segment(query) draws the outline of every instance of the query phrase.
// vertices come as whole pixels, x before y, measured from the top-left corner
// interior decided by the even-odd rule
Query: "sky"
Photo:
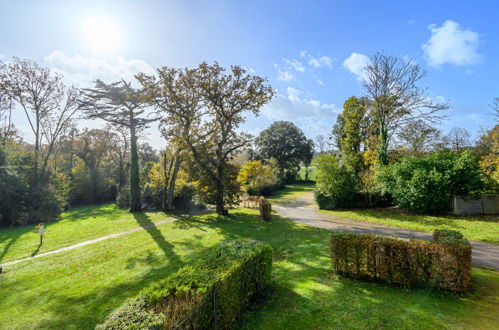
[[[494,122],[489,105],[499,93],[499,1],[490,0],[476,1],[268,1],[253,0],[159,1],[146,0],[84,1],[14,1],[0,0],[0,60],[8,61],[14,56],[31,59],[64,75],[67,83],[86,87],[97,78],[110,82],[124,78],[130,80],[138,72],[153,73],[155,68],[164,66],[193,67],[204,61],[209,62],[217,61],[224,66],[241,65],[258,75],[266,77],[277,91],[276,97],[264,107],[258,117],[249,117],[242,129],[256,135],[276,120],[292,120],[310,138],[329,133],[345,100],[353,95],[363,96],[362,82],[363,68],[376,51],[413,60],[429,73],[419,85],[428,88],[430,98],[448,101],[452,106],[446,113],[447,119],[440,124],[444,132],[454,127],[465,127],[477,138],[481,127],[492,127]],[[154,125],[149,130],[146,139],[158,149],[166,144]],[[28,125],[19,111],[14,117],[16,126],[27,133]],[[80,126],[104,126],[98,122],[83,121]]]

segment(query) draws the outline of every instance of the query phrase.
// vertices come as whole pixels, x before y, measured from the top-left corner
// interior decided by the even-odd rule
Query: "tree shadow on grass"
[[[138,224],[146,231],[148,232],[151,237],[169,260],[173,262],[179,262],[180,260],[179,256],[174,252],[174,246],[166,240],[147,214],[141,212],[137,212],[132,214],[133,215]]]
[[[10,249],[19,238],[24,235],[27,234],[33,230],[33,226],[29,225],[29,226],[20,227],[16,228],[0,229],[0,245],[7,241],[9,242],[3,246],[3,250],[0,254],[0,262],[4,261],[3,259],[7,254]]]
[[[77,328],[78,329],[92,329],[98,324],[102,323],[109,314],[116,308],[124,303],[129,299],[138,295],[144,289],[176,272],[186,264],[190,264],[194,263],[207,254],[212,248],[197,250],[188,255],[184,255],[183,259],[177,258],[177,261],[170,260],[166,266],[159,258],[152,256],[149,252],[145,258],[138,258],[130,263],[130,258],[124,269],[128,269],[136,267],[141,261],[150,266],[148,271],[139,277],[132,277],[125,283],[110,286],[97,290],[92,290],[85,294],[66,294],[52,291],[47,294],[50,294],[49,305],[42,307],[47,310],[47,315],[37,325],[49,329]]]

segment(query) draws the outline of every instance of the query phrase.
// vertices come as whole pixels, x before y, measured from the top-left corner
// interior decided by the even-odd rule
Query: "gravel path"
[[[312,192],[302,194],[297,199],[290,203],[284,204],[275,204],[274,209],[282,216],[290,219],[294,221],[303,223],[318,227],[329,229],[337,229],[360,233],[394,236],[402,238],[415,238],[429,240],[433,239],[431,233],[422,232],[408,229],[397,228],[355,220],[340,218],[324,214],[319,212],[315,202]],[[470,241],[472,248],[472,259],[474,264],[499,269],[499,245],[474,241]]]

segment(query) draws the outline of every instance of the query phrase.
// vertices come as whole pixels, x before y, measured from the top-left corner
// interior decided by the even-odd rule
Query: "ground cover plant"
[[[274,264],[272,274],[276,287],[270,299],[246,313],[238,326],[243,329],[316,328],[430,328],[494,328],[498,321],[497,306],[499,299],[499,272],[473,267],[472,294],[462,297],[425,291],[409,291],[337,277],[331,273],[331,264],[328,249],[329,231],[296,223],[274,215],[270,222],[261,221],[257,210],[237,209],[229,217],[220,217],[212,213],[190,217],[181,217],[176,221],[58,254],[39,258],[5,268],[0,278],[0,324],[14,329],[27,328],[64,328],[87,329],[103,322],[107,315],[125,300],[134,296],[143,288],[171,273],[205,258],[215,246],[225,239],[251,238],[270,244],[274,250]],[[106,214],[113,214],[105,205],[95,210]],[[146,213],[137,213],[144,222],[152,218]],[[86,221],[82,217],[75,221]]]

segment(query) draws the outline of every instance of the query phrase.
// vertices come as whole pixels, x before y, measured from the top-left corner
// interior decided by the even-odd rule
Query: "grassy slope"
[[[99,237],[133,228],[167,219],[168,216],[160,212],[147,212],[148,219],[137,217],[125,210],[120,209],[113,204],[100,205],[75,208],[64,213],[60,221],[49,223],[45,223],[46,229],[44,243],[39,248],[39,237],[33,225],[6,229],[0,229],[0,263],[23,258],[36,254],[49,251]]]
[[[337,210],[321,210],[321,212],[337,217],[363,221],[390,226],[427,232],[431,232],[437,229],[451,229],[460,231],[468,239],[499,244],[499,218],[495,216],[435,216],[411,214],[397,208],[382,208],[380,209]]]
[[[463,298],[423,291],[408,291],[331,276],[327,249],[328,231],[299,224],[277,217],[269,223],[262,222],[253,210],[235,210],[229,218],[221,219],[211,214],[182,219],[175,222],[59,254],[36,259],[9,267],[0,277],[0,325],[9,328],[69,328],[80,329],[91,328],[103,320],[110,310],[127,298],[135,295],[141,288],[187,264],[195,258],[202,258],[206,251],[225,238],[250,237],[270,243],[275,249],[274,277],[277,285],[274,297],[259,309],[246,314],[240,326],[244,328],[282,329],[325,328],[429,328],[493,328],[498,323],[497,308],[499,301],[499,272],[475,268],[473,272],[475,290],[473,294]],[[149,215],[139,214],[143,221],[148,221]]]

